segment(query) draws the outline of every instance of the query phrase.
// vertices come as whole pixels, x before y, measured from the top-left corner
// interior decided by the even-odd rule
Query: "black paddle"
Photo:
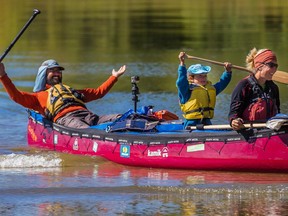
[[[15,38],[7,49],[1,57],[0,60],[1,63],[2,61],[9,52],[14,45],[24,32],[30,24],[39,13],[40,15],[40,11],[38,9],[34,9],[33,12],[33,14],[21,30]]]

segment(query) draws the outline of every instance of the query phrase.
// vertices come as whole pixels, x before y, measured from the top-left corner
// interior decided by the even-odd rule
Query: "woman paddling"
[[[280,112],[279,87],[271,80],[278,67],[276,54],[269,49],[262,49],[258,50],[254,47],[249,53],[246,58],[246,67],[254,73],[250,75],[241,80],[237,85],[234,90],[231,97],[231,102],[229,114],[229,118],[230,124],[234,130],[238,130],[243,128],[243,123],[246,121],[254,121],[265,122],[271,117]]]

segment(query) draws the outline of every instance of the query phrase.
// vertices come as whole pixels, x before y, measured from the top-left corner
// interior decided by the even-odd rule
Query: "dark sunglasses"
[[[275,68],[274,67],[278,68],[278,64],[271,62],[266,63],[262,62],[262,64],[266,65],[271,68]]]
[[[46,70],[49,72],[57,72],[62,73],[62,69],[61,71],[60,68],[54,67],[56,68],[50,68]]]

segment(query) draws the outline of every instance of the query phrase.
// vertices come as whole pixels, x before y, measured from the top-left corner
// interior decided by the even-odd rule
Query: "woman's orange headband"
[[[277,63],[277,58],[276,56],[271,50],[267,49],[265,50],[254,57],[254,63],[255,69],[257,69],[264,63],[272,62]]]

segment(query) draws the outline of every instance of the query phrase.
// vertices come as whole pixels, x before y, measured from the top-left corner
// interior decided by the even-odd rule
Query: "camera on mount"
[[[138,83],[140,79],[139,76],[132,76],[131,79],[131,83],[134,84]]]
[[[137,85],[137,83],[138,83],[140,79],[139,76],[133,76],[131,77],[132,91],[132,99],[134,102],[134,109],[135,113],[137,110],[137,102],[139,102],[138,95],[139,93],[140,95],[139,89]]]

